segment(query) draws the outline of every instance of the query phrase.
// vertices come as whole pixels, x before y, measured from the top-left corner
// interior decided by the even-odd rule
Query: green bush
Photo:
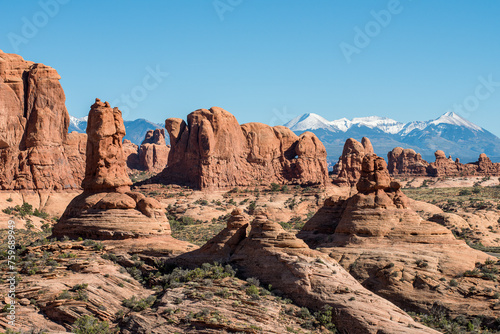
[[[116,331],[110,329],[108,321],[100,321],[93,316],[86,315],[78,319],[77,319],[73,325],[75,334],[106,334],[115,333]]]
[[[270,184],[270,189],[272,192],[276,192],[280,190],[281,188],[279,184],[273,182],[273,183]]]
[[[43,211],[38,211],[40,210],[36,209],[35,210],[33,213],[33,215],[43,219],[46,220],[50,219],[49,218],[49,214]]]
[[[154,296],[150,296],[146,298],[139,299],[135,296],[132,297],[128,299],[125,299],[122,303],[122,305],[136,312],[139,312],[151,307],[154,303],[156,301],[156,297]]]

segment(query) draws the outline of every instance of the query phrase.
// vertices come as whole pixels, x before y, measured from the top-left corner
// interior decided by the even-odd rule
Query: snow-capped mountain
[[[88,118],[88,116],[83,117],[79,118],[75,117],[70,115],[70,123],[68,131],[70,133],[73,131],[81,132],[79,133],[85,132],[87,124]]]
[[[364,136],[369,137],[377,154],[384,157],[395,147],[399,146],[416,150],[428,161],[434,161],[434,153],[438,148],[455,157],[459,157],[464,161],[476,161],[480,153],[486,153],[493,160],[500,161],[500,139],[486,130],[453,112],[447,112],[436,119],[427,121],[418,121],[403,123],[389,118],[375,116],[355,118],[351,120],[344,118],[332,121],[314,113],[309,113],[295,118],[284,125],[297,133],[308,131],[315,133],[323,142],[327,150],[329,160],[335,161],[341,153],[345,140],[350,137],[360,140]]]
[[[124,139],[127,139],[136,144],[140,145],[144,139],[145,135],[148,130],[152,130],[165,127],[161,124],[151,122],[145,119],[137,119],[132,121],[124,121],[126,132]],[[88,116],[78,118],[70,115],[70,124],[68,130],[69,133],[76,131],[80,133],[85,133],[86,131]],[[169,139],[166,135],[167,145]]]

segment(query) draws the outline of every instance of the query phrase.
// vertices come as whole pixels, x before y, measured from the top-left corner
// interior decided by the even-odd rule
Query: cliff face
[[[74,133],[68,135],[69,116],[65,106],[65,94],[59,82],[60,76],[53,68],[28,61],[17,55],[0,52],[0,189],[7,190],[27,189],[48,190],[78,189],[83,178],[84,152],[85,135]]]
[[[249,186],[274,182],[284,184],[324,185],[328,178],[325,148],[316,136],[307,132],[299,137],[286,127],[280,126],[272,127],[259,123],[249,123],[240,126],[234,116],[221,108],[214,107],[209,110],[201,109],[189,114],[187,123],[180,119],[172,118],[166,120],[166,128],[170,136],[171,149],[169,155],[167,168],[161,173],[161,178],[167,182],[178,182],[198,188]]]

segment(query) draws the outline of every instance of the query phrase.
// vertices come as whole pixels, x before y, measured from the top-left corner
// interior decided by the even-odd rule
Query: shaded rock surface
[[[28,61],[17,55],[0,52],[0,189],[9,190],[29,189],[34,190],[54,190],[79,189],[83,176],[83,171],[85,144],[84,135],[74,134],[68,134],[69,116],[65,106],[65,94],[59,82],[60,78],[59,74],[51,67]]]
[[[255,219],[251,222],[248,237],[245,232],[248,222],[239,211],[234,212],[226,228],[199,250],[184,254],[175,260],[178,264],[195,266],[208,261],[222,261],[234,265],[247,277],[255,277],[281,291],[299,305],[319,310],[325,304],[332,306],[335,310],[332,320],[339,329],[355,333],[435,333],[435,331],[414,322],[412,318],[394,305],[370,292],[364,288],[354,279],[334,260],[324,253],[310,249],[305,242],[297,238],[292,234],[284,231],[280,225],[270,221],[262,210],[257,210]]]
[[[384,160],[376,155],[368,155],[363,158],[361,174],[357,186],[358,193],[346,200],[326,200],[324,205],[306,224],[298,236],[311,246],[329,254],[334,258],[366,287],[402,307],[417,311],[431,311],[436,305],[456,316],[465,313],[470,316],[484,315],[492,319],[499,316],[488,299],[465,292],[463,288],[450,287],[446,282],[457,279],[466,271],[475,269],[478,263],[483,263],[490,258],[487,254],[468,247],[464,241],[455,239],[452,233],[446,228],[433,222],[423,220],[410,206],[410,200],[401,192],[399,184],[391,179]],[[463,284],[469,286],[474,284],[479,291],[494,289],[494,283],[481,279],[471,280],[465,277]],[[469,305],[466,311],[462,308],[465,302]]]
[[[139,153],[138,155],[139,146],[131,142],[130,140],[124,139],[123,144],[122,143],[124,154],[126,159],[126,163],[127,167],[131,170],[136,169],[140,169],[141,167],[139,159]]]
[[[180,119],[172,118],[166,120],[165,126],[170,136],[171,149],[169,155],[167,168],[161,173],[160,178],[164,182],[180,183],[198,188],[246,186],[274,183],[285,184],[324,185],[328,178],[325,148],[316,136],[308,132],[298,136],[286,127],[280,126],[272,127],[259,123],[248,123],[240,126],[234,116],[221,108],[214,107],[209,110],[199,109],[188,115],[187,123]]]
[[[67,236],[73,238],[81,237],[95,239],[122,239],[171,234],[168,221],[159,202],[151,198],[147,198],[139,193],[130,191],[131,181],[126,172],[126,165],[122,145],[122,139],[125,134],[121,112],[116,108],[111,108],[109,104],[96,99],[89,113],[87,131],[88,138],[87,147],[85,177],[82,184],[84,189],[83,193],[72,200],[59,222],[54,226],[53,233],[55,237]]]

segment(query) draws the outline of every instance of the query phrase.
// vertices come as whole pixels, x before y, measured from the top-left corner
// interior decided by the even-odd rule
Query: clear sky
[[[372,1],[350,0],[174,0],[154,1],[0,0],[0,47],[4,52],[20,54],[26,59],[52,66],[61,74],[70,114],[79,117],[86,115],[96,96],[121,107],[125,119],[146,118],[157,123],[173,117],[185,118],[187,114],[199,108],[222,107],[234,114],[241,123],[256,121],[273,125],[282,124],[294,117],[309,112],[317,113],[330,120],[375,115],[389,117],[402,122],[433,119],[452,109],[466,118],[500,136],[500,1],[496,0],[408,0]]]

